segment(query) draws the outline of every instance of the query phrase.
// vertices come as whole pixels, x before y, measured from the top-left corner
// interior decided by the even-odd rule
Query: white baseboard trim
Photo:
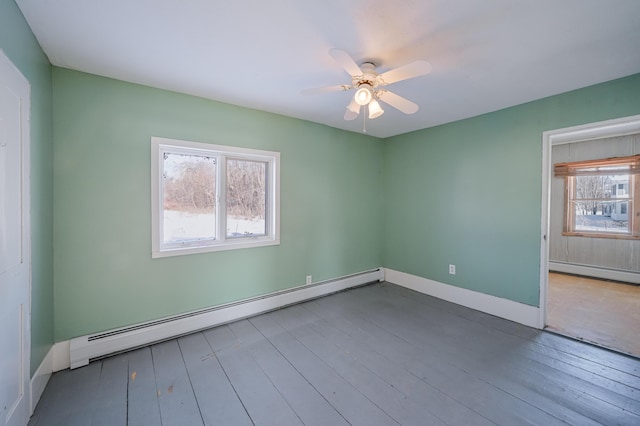
[[[36,371],[32,377],[30,383],[30,414],[34,414],[33,413],[53,372],[53,364],[54,352],[52,347],[47,353]]]
[[[636,284],[640,284],[640,272],[629,272],[596,267],[559,262],[549,261],[549,268],[550,271],[572,274],[585,276],[631,283]]]
[[[385,269],[385,280],[391,283],[470,308],[535,328],[540,328],[540,317],[539,308],[502,298],[442,283],[410,274],[389,269]]]
[[[52,348],[53,354],[53,372],[61,371],[70,367],[70,340],[65,340],[67,341],[56,342]]]
[[[55,344],[51,347],[32,377],[30,383],[30,414],[32,415],[42,395],[51,376],[55,372],[69,368],[69,341],[64,341]]]
[[[66,350],[66,368],[77,368],[88,364],[91,360],[165,340],[238,320],[354,287],[385,279],[383,268],[376,269],[307,285],[300,286],[244,300],[146,323],[138,324],[97,334],[78,337],[70,340],[66,348],[61,344],[59,356],[64,357],[62,352]],[[53,368],[64,367],[61,362]],[[58,357],[54,355],[54,362]]]

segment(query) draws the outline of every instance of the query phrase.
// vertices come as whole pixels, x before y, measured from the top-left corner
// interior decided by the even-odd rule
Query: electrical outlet
[[[449,274],[454,275],[456,274],[456,266],[452,264],[450,264],[449,267]]]
[[[312,275],[307,275],[306,278],[306,284],[312,284]]]

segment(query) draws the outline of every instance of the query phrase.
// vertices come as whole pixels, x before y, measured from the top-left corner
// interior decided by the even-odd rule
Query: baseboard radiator
[[[214,307],[112,330],[92,335],[81,336],[70,340],[70,369],[86,366],[90,361],[176,337],[227,323],[341,291],[346,289],[384,280],[384,270],[380,268],[334,279],[296,287]]]
[[[635,284],[640,284],[640,272],[628,270],[618,270],[593,266],[550,261],[549,264],[549,270],[553,272],[558,272],[596,278],[625,282]]]

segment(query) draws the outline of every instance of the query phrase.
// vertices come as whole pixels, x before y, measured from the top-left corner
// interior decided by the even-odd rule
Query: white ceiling
[[[423,58],[433,65],[431,74],[389,86],[394,92],[417,103],[421,108],[415,115],[405,115],[387,106],[382,117],[366,121],[367,134],[386,137],[465,118],[640,72],[640,0],[226,0],[16,0],[46,54],[54,65],[312,121],[355,132],[363,131],[363,120],[346,121],[342,118],[352,92],[340,92],[311,96],[300,95],[302,89],[350,83],[350,77],[327,53],[335,47],[348,51],[359,64],[365,60],[376,62],[380,72]]]

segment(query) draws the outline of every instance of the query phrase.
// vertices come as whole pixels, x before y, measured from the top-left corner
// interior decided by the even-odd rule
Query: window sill
[[[579,237],[596,238],[613,239],[636,240],[640,240],[640,236],[636,236],[628,234],[616,234],[612,233],[608,234],[601,233],[579,232],[562,232],[562,236]]]
[[[160,258],[203,253],[222,251],[260,247],[279,245],[281,241],[272,239],[262,239],[264,240],[240,241],[227,242],[223,244],[195,247],[180,247],[157,250],[152,251],[152,258]]]

